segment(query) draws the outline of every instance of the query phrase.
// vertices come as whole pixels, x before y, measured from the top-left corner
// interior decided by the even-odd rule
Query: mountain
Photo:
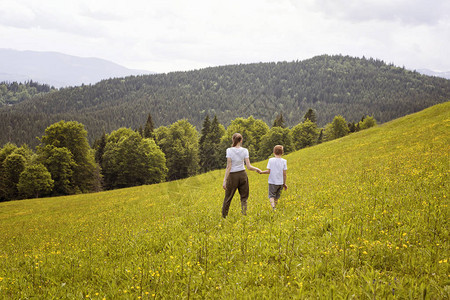
[[[438,72],[427,69],[418,69],[417,72],[418,72],[425,75],[439,77],[447,79],[450,79],[450,71],[444,72]]]
[[[295,152],[285,156],[288,164],[287,179],[288,190],[283,191],[276,212],[272,211],[267,196],[267,176],[248,172],[251,189],[247,216],[241,216],[238,196],[233,200],[227,219],[222,220],[220,214],[224,193],[222,186],[224,170],[219,170],[182,180],[105,192],[0,203],[0,263],[0,286],[5,299],[34,298],[110,298],[115,299],[142,298],[241,299],[337,299],[348,298],[365,299],[422,299],[426,293],[429,299],[448,299],[450,209],[448,205],[449,166],[448,159],[450,102],[346,137]],[[268,161],[253,163],[256,167],[265,168]]]
[[[287,126],[294,126],[300,122],[309,108],[315,109],[319,127],[331,122],[335,115],[342,115],[348,122],[357,122],[365,115],[372,115],[380,124],[446,101],[450,100],[450,80],[422,75],[378,60],[337,55],[337,56],[322,55],[303,61],[233,65],[209,68],[193,71],[137,76],[104,80],[94,85],[73,87],[34,97],[12,106],[0,108],[0,145],[9,141],[17,144],[28,143],[31,147],[37,144],[46,127],[61,120],[74,120],[85,124],[90,142],[105,132],[110,132],[121,127],[137,128],[145,123],[149,112],[156,127],[168,125],[185,118],[199,130],[206,115],[217,115],[219,122],[226,126],[235,118],[252,116],[271,125],[276,116],[281,112]]]
[[[97,58],[85,58],[73,56],[55,52],[20,51],[8,49],[0,49],[0,82],[4,81],[11,82],[15,81],[19,82],[23,82],[31,80],[56,87],[78,86],[84,84],[94,84],[104,79],[151,73],[152,72],[128,69],[115,63],[105,60]]]

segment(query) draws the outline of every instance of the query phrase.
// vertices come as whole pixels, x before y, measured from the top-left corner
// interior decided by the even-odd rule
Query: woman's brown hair
[[[238,133],[234,133],[236,134],[233,134],[232,139],[232,147],[234,147],[239,144],[242,140],[242,135]]]

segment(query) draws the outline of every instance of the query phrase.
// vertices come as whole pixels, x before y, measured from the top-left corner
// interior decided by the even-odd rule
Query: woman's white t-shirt
[[[270,158],[267,165],[267,169],[270,169],[270,175],[269,173],[268,183],[271,184],[279,185],[283,185],[284,181],[283,176],[283,171],[288,169],[287,168],[287,162],[285,159],[281,158],[271,157],[273,158]]]
[[[231,159],[232,164],[231,165],[230,173],[241,171],[245,170],[244,163],[245,158],[249,158],[249,153],[247,149],[242,147],[232,147],[227,149],[226,153],[226,157]]]

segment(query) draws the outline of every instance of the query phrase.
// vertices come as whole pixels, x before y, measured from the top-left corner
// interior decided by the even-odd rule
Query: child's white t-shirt
[[[249,158],[249,153],[247,149],[242,147],[237,148],[235,147],[230,147],[232,148],[228,148],[226,152],[226,156],[227,158],[231,158],[232,163],[230,171],[230,173],[241,171],[245,170],[244,164],[244,160],[245,158]]]
[[[270,175],[269,173],[268,183],[271,184],[279,185],[283,185],[283,171],[288,169],[287,168],[287,162],[285,159],[281,158],[271,157],[273,158],[270,158],[267,165],[267,169],[270,169]]]

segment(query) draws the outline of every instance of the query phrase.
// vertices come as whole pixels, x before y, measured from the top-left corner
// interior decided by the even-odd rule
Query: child
[[[269,199],[273,210],[275,210],[278,200],[280,197],[282,188],[287,189],[286,180],[287,165],[287,161],[281,157],[283,154],[283,146],[279,145],[275,145],[273,152],[275,157],[270,158],[267,165],[267,170],[259,172],[262,174],[269,174],[268,182],[269,186]]]

